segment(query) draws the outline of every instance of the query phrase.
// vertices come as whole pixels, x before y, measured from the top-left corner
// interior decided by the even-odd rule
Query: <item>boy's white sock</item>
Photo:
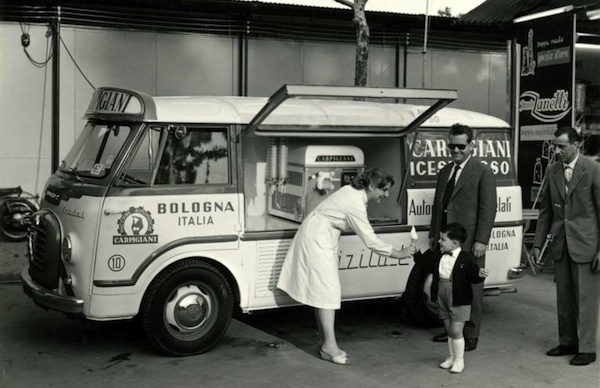
[[[451,357],[454,358],[455,354],[454,350],[453,339],[449,337],[448,336],[448,341],[447,339],[449,351]]]
[[[452,339],[448,336],[448,347],[450,355],[445,361],[440,364],[440,368],[447,369],[451,368],[453,364],[455,359],[454,355],[454,351]]]
[[[460,359],[460,360],[464,359],[464,355],[465,343],[464,336],[463,338],[457,339],[450,339],[448,340],[452,340],[452,346],[454,353],[455,360],[456,359]]]
[[[463,337],[459,339],[453,339],[453,346],[455,354],[455,359],[453,364],[451,368],[450,367],[450,372],[455,373],[461,373],[464,369],[464,355],[465,341]]]

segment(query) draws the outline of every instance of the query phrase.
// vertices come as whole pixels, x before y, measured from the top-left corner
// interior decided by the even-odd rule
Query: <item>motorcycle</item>
[[[38,195],[34,195],[25,191],[20,186],[11,188],[0,188],[0,235],[5,241],[18,242],[27,240],[28,225],[27,221],[32,214],[39,210],[38,199]]]

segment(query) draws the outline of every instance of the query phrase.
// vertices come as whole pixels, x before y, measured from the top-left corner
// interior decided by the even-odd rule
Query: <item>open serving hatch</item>
[[[299,222],[327,195],[350,181],[366,167],[363,151],[379,157],[387,150],[389,157],[374,163],[388,169],[409,168],[410,160],[406,163],[400,161],[401,150],[393,147],[404,143],[387,142],[384,138],[401,138],[411,133],[418,134],[418,128],[423,125],[436,125],[445,120],[443,111],[436,113],[457,98],[456,90],[442,90],[325,86],[285,85],[272,95],[244,129],[245,135],[267,137],[266,180],[268,187],[268,213],[279,217]],[[396,224],[401,212],[397,210],[396,214],[387,211],[381,214],[391,224]],[[408,171],[404,171],[400,193],[404,191]],[[380,138],[383,143],[372,143],[370,138]],[[408,158],[412,157],[415,142],[412,142]]]
[[[254,117],[245,128],[246,133],[262,136],[327,137],[378,137],[403,136],[412,132],[437,112],[457,98],[457,90],[381,88],[341,86],[322,86],[284,85],[270,97],[265,105]],[[405,101],[430,101],[430,105],[410,105]]]

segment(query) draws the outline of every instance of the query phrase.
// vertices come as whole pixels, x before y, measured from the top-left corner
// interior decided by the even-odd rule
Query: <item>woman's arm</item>
[[[373,251],[378,254],[391,257],[397,259],[403,259],[411,257],[416,252],[416,248],[412,247],[407,247],[403,249],[396,249],[390,244],[381,240],[375,233],[372,226],[369,222],[365,205],[361,203],[348,206],[346,210],[346,216],[348,224],[355,232],[366,246]]]
[[[393,248],[390,257],[397,259],[404,259],[412,257],[416,252],[418,250],[414,247],[407,247],[405,248],[400,250]]]

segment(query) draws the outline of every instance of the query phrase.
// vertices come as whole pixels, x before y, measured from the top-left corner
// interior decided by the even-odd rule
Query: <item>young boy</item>
[[[465,343],[463,335],[463,330],[465,323],[470,317],[473,296],[471,284],[483,282],[488,274],[487,268],[479,268],[470,252],[461,251],[461,246],[467,238],[467,233],[464,227],[458,223],[451,223],[440,228],[440,237],[438,241],[441,252],[433,255],[423,265],[428,265],[433,274],[433,281],[431,287],[431,299],[439,305],[439,317],[443,320],[448,335],[448,344],[450,355],[445,361],[440,364],[441,368],[448,369],[453,373],[461,373],[464,369],[464,355]]]

